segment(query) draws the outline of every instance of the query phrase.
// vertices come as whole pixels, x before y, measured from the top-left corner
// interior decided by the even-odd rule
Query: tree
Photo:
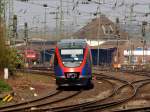
[[[18,58],[17,54],[17,50],[6,45],[6,43],[5,38],[6,40],[5,36],[6,38],[5,31],[5,27],[4,23],[2,19],[0,19],[0,68],[1,70],[6,67],[10,70],[12,70],[10,71],[14,70],[19,62],[17,61],[19,61]]]
[[[6,67],[10,69],[8,70],[14,70],[19,62],[21,65],[22,63],[18,57],[17,50],[8,46],[6,46],[6,31],[7,33],[6,28],[5,24],[6,26],[4,19],[5,19],[4,17],[5,13],[4,15],[5,11],[4,11],[5,9],[6,1],[4,0],[0,0],[0,68],[1,70]]]

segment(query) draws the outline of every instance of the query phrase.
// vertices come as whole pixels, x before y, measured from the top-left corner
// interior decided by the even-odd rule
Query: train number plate
[[[75,73],[67,73],[67,78],[77,78],[77,74]]]

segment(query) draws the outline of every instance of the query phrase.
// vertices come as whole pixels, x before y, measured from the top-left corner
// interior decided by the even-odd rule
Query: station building
[[[85,26],[78,31],[74,34],[74,37],[79,38],[86,38],[87,40],[87,41],[91,47],[92,51],[93,59],[95,63],[94,64],[104,65],[108,65],[111,66],[114,64],[118,64],[123,63],[124,59],[124,54],[123,54],[125,46],[127,46],[128,42],[128,33],[127,33],[120,29],[119,24],[115,23],[110,20],[104,15],[103,14],[100,18],[96,18],[94,19]]]

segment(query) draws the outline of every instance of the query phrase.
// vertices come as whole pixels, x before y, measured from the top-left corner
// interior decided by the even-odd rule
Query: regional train
[[[82,39],[64,39],[57,43],[55,50],[54,59],[54,70],[56,78],[56,85],[57,83],[58,87],[67,86],[80,86],[89,87],[90,84],[91,86],[92,74],[92,58],[90,48],[87,43],[86,40]]]

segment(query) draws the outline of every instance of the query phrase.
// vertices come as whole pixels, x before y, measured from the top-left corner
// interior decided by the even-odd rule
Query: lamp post
[[[119,64],[119,44],[118,40],[120,37],[119,24],[119,18],[116,18],[116,30],[117,42],[117,59],[116,63]]]
[[[44,36],[46,40],[46,22],[47,18],[46,20],[47,16],[46,12],[47,14],[46,10],[48,6],[47,4],[43,4],[44,9],[45,7],[44,20]],[[45,66],[45,39],[43,43],[44,50],[43,55],[44,53],[43,58],[43,62]]]
[[[99,1],[99,2],[98,6],[99,4],[98,9],[99,18],[98,21],[98,29],[97,34],[98,44],[98,48],[97,61],[97,67],[99,67],[99,63],[100,59],[99,58],[100,54],[99,50],[100,50],[99,46],[100,32],[101,21],[99,20],[101,20],[101,16],[100,11],[101,13],[100,6],[100,0]]]
[[[17,15],[13,15],[13,34],[12,35],[14,39],[13,41],[14,41],[13,43],[15,46],[17,37],[18,36],[17,31]]]
[[[143,38],[141,42],[142,42],[143,46],[143,55],[142,62],[144,65],[145,61],[145,56],[144,49],[145,51],[146,40],[144,38],[146,34],[145,32],[145,28],[147,24],[146,20],[145,22],[144,20],[142,23],[142,36]]]
[[[25,48],[25,57],[26,55],[26,54],[28,47],[28,23],[26,21],[24,24],[24,39],[26,47]],[[24,61],[26,65],[26,68],[28,66],[26,56],[24,59]]]

